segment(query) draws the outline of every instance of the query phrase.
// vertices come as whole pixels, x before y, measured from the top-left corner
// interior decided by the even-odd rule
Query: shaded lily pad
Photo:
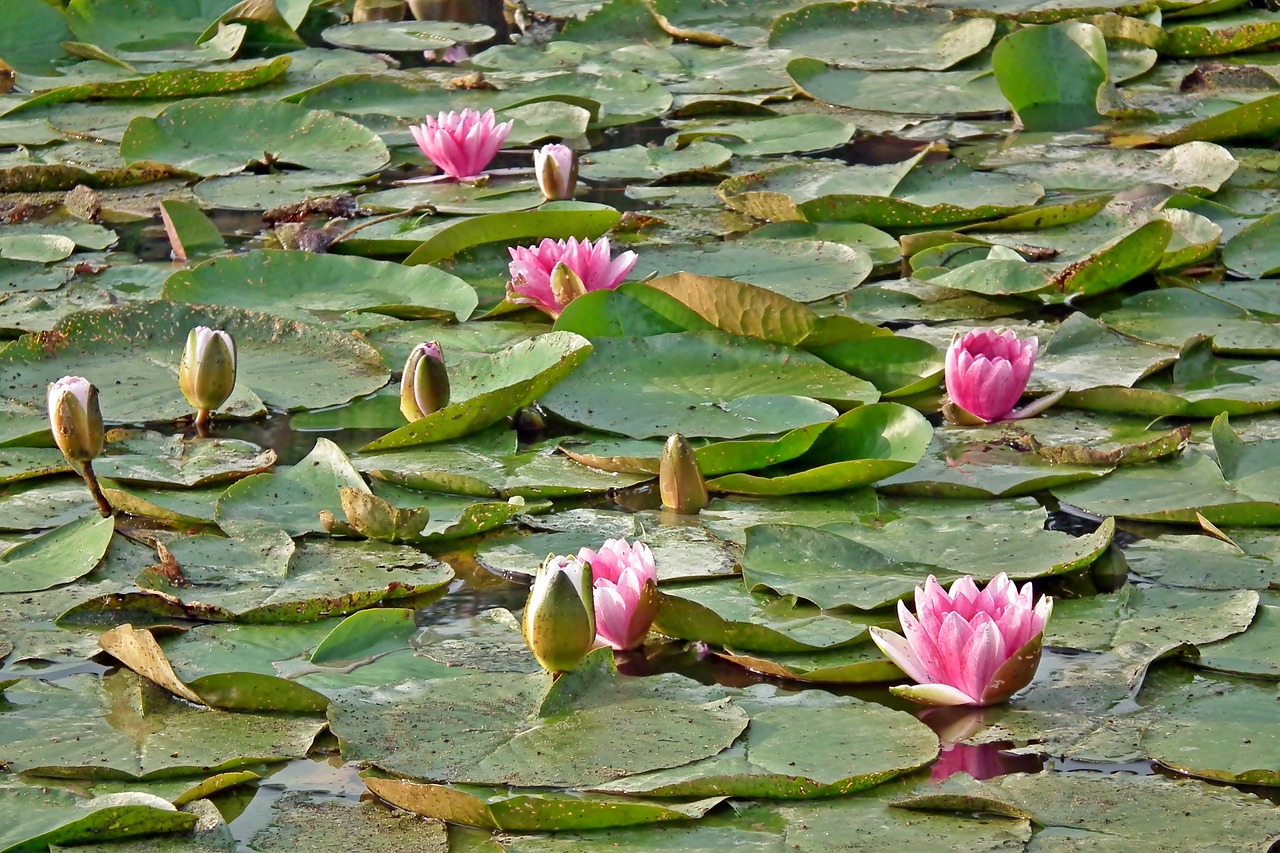
[[[2,787],[5,817],[0,835],[0,852],[9,853],[54,845],[110,840],[163,833],[186,832],[196,826],[197,816],[179,811],[160,798],[144,794],[119,794],[90,798],[60,790],[10,783]]]

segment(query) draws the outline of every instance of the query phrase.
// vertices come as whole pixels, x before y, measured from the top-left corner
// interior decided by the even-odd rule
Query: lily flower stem
[[[102,490],[92,466],[92,461],[84,461],[82,465],[82,475],[92,496],[97,504],[100,514],[104,517],[109,517],[114,514],[114,510]]]

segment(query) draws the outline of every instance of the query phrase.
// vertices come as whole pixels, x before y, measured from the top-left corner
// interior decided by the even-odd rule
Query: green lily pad
[[[408,250],[412,253],[405,260],[406,265],[431,264],[454,256],[467,249],[486,244],[526,240],[534,242],[543,238],[566,239],[570,237],[594,239],[606,233],[618,223],[620,215],[617,211],[604,205],[579,202],[552,202],[535,211],[500,213],[442,222],[430,235],[419,238],[420,244]]]
[[[1262,47],[1280,38],[1280,23],[1271,15],[1259,10],[1239,11],[1190,22],[1179,22],[1167,28],[1168,35],[1160,50],[1167,55],[1182,57],[1198,57],[1237,53]]]
[[[420,52],[424,50],[441,50],[458,43],[471,44],[486,41],[494,37],[494,30],[487,25],[461,23],[445,20],[424,20],[420,21],[357,23],[327,28],[320,35],[326,42],[338,47],[383,52]]]
[[[787,70],[797,87],[815,99],[832,105],[862,110],[923,116],[946,115],[990,114],[1006,112],[1011,108],[988,69],[937,71],[920,70],[878,71],[832,67],[818,59],[798,58],[788,63]]]
[[[887,3],[816,3],[778,17],[772,26],[769,47],[785,49],[841,67],[871,70],[904,70],[909,69],[944,70],[983,50],[995,34],[996,22],[989,18],[956,18],[951,12],[940,9],[904,7]]]
[[[196,815],[179,811],[159,798],[144,794],[118,794],[87,798],[66,791],[11,783],[3,785],[4,829],[0,833],[0,851],[7,853],[57,845],[109,840],[165,833],[185,833],[194,827],[198,819]]]
[[[593,794],[494,788],[465,785],[440,785],[367,774],[362,777],[369,788],[380,798],[401,809],[453,823],[511,831],[534,830],[576,830],[638,825],[677,820],[697,820],[723,801],[724,797],[712,797],[686,802]]]
[[[1194,781],[1169,779],[1158,775],[1119,774],[1102,776],[1084,773],[1011,774],[992,781],[979,782],[964,774],[952,777],[941,785],[921,789],[893,804],[913,812],[994,813],[1032,820],[1040,829],[1038,837],[1087,839],[1088,849],[1111,852],[1154,844],[1165,850],[1189,853],[1224,845],[1248,848],[1278,830],[1274,808],[1255,796]],[[1104,835],[1096,830],[1104,819],[1107,829]]]
[[[438,821],[423,820],[388,810],[370,802],[356,802],[295,790],[287,791],[272,803],[272,820],[246,839],[246,846],[260,853],[286,853],[305,847],[319,853],[333,853],[358,847],[370,853],[391,853],[408,848],[421,853],[446,853],[450,849],[448,828]]]
[[[597,152],[584,157],[580,169],[580,176],[593,180],[635,180],[656,181],[666,179],[690,180],[716,173],[727,165],[734,152],[723,146],[703,140],[697,140],[682,148],[634,146]]]
[[[734,473],[712,479],[708,485],[714,490],[741,494],[778,495],[840,490],[867,485],[910,468],[920,460],[930,441],[933,429],[917,411],[897,403],[877,403],[855,409],[840,416],[817,438],[808,450],[777,468],[765,469],[757,473]]]
[[[1215,590],[1264,589],[1280,585],[1280,567],[1274,558],[1273,544],[1266,532],[1254,538],[1246,531],[1232,531],[1233,541],[1226,542],[1204,535],[1169,535],[1139,540],[1126,548],[1125,557],[1130,569],[1138,576],[1168,586]]]
[[[14,544],[0,555],[0,593],[29,592],[41,590],[73,581],[92,571],[106,552],[114,531],[114,517],[104,518],[95,514],[61,526],[39,537]]]
[[[1245,632],[1215,643],[1200,646],[1200,655],[1190,661],[1193,665],[1210,670],[1276,681],[1280,680],[1280,657],[1276,656],[1280,648],[1280,609],[1273,594],[1263,598],[1252,623]]]
[[[672,139],[682,146],[698,139],[713,141],[739,156],[759,156],[763,155],[821,151],[841,146],[849,142],[855,128],[851,123],[838,117],[815,114],[804,114],[759,119],[696,121],[682,124]]]
[[[138,430],[114,430],[104,455],[94,462],[95,473],[118,482],[135,483],[164,487],[199,487],[230,482],[252,474],[262,473],[274,465],[277,454],[272,450],[263,450],[256,445],[234,439],[167,437],[157,432]]]
[[[664,436],[676,431],[688,436],[738,437],[781,432],[831,418],[835,411],[814,397],[847,406],[871,402],[879,395],[871,385],[827,366],[817,358],[788,348],[714,332],[687,332],[643,338],[600,339],[593,357],[579,370],[540,399],[543,405],[562,417],[580,425],[638,438]],[[689,374],[690,363],[704,366],[701,375]]]
[[[1159,587],[1141,588],[1127,585],[1115,593],[1057,602],[1052,619],[1046,629],[1046,642],[1051,645],[1103,652],[1133,642],[1140,642],[1150,647],[1154,655],[1161,655],[1183,644],[1213,643],[1244,631],[1253,620],[1258,604],[1258,593],[1251,590],[1221,591],[1174,589]]]
[[[877,226],[901,227],[959,223],[1007,215],[1036,203],[1043,195],[1042,187],[1030,181],[1007,175],[974,172],[957,159],[934,165],[920,165],[921,154],[906,161],[879,166],[824,164],[788,165],[729,179],[719,187],[719,195],[731,208],[768,221],[805,220],[811,222],[854,221]]]
[[[323,531],[319,516],[322,511],[341,514],[340,489],[351,487],[368,495],[368,487],[342,451],[331,440],[320,438],[306,458],[295,465],[248,477],[230,486],[218,500],[217,519],[225,528],[234,530],[236,523],[253,524],[265,519],[272,525],[283,529],[291,536]]]
[[[1020,29],[1000,40],[993,53],[992,60],[995,77],[1025,129],[1029,131],[1063,131],[1092,126],[1102,120],[1104,89],[1109,80],[1106,44],[1102,32],[1092,24],[1072,22]]]
[[[888,613],[851,614],[825,611],[800,601],[794,596],[779,596],[746,592],[736,579],[664,586],[660,591],[660,609],[653,626],[661,633],[681,639],[700,641],[725,647],[770,653],[808,653],[864,643],[869,639],[868,628],[873,625],[887,627],[896,624],[896,617]]]
[[[1044,514],[1029,498],[1015,501],[978,503],[966,501],[938,502],[933,517],[906,514],[879,527],[844,523],[826,524],[823,529],[843,535],[898,562],[932,567],[933,572],[971,574],[978,580],[988,579],[1002,571],[1019,580],[1069,572],[1089,565],[1106,550],[1115,532],[1114,520],[1107,518],[1095,532],[1078,537],[1043,528]],[[911,503],[913,511],[920,503]]]
[[[888,661],[874,644],[862,643],[827,651],[782,653],[751,652],[732,649],[717,652],[718,656],[750,670],[776,678],[816,684],[859,684],[892,681],[901,677],[901,672],[892,662]]]
[[[476,293],[463,281],[433,267],[410,267],[362,258],[312,254],[305,252],[264,251],[209,260],[190,270],[179,271],[165,281],[163,297],[181,302],[230,305],[249,310],[261,310],[305,321],[324,319],[345,311],[369,311],[407,319],[435,317],[465,321],[477,305]]]
[[[240,541],[202,534],[172,541],[168,547],[190,585],[183,585],[148,569],[137,578],[140,585],[180,601],[181,608],[192,619],[257,623],[291,623],[312,621],[439,590],[453,578],[452,570],[414,548],[377,543],[319,540],[306,542],[295,550],[287,538]]]
[[[683,244],[651,247],[642,253],[633,274],[642,276],[656,270],[660,275],[680,271],[748,283],[783,295],[800,302],[812,302],[849,291],[869,275],[873,265],[869,255],[835,242],[760,240],[747,243]]]
[[[551,685],[549,675],[478,675],[398,687],[394,699],[382,691],[349,692],[330,705],[331,724],[346,758],[370,761],[384,769],[422,780],[477,784],[570,787],[596,785],[621,776],[682,764],[716,753],[730,745],[747,726],[747,713],[727,700],[676,675],[630,680],[613,672],[608,650],[590,656],[579,668]],[[405,731],[421,731],[423,736],[402,740]],[[448,747],[442,750],[440,736],[448,737]]]
[[[230,770],[305,755],[325,722],[316,718],[198,710],[125,670],[107,677],[80,674],[61,680],[57,685],[31,680],[7,689],[7,694],[23,701],[5,710],[6,726],[0,738],[7,762],[14,770],[39,775],[78,778],[132,779],[170,778]]]
[[[585,338],[569,332],[551,332],[528,341],[521,342],[491,356],[479,356],[449,367],[452,403],[440,410],[400,428],[365,446],[361,451],[372,452],[442,441],[477,431],[493,424],[510,413],[540,397],[580,366],[592,351],[592,346]]]
[[[599,786],[599,790],[618,793],[687,796],[725,794],[730,796],[799,799],[847,794],[880,784],[930,761],[937,755],[937,735],[908,714],[850,698],[836,697],[817,689],[782,696],[770,685],[748,688],[737,702],[751,714],[751,723],[742,741],[718,755],[685,766],[632,776]]]
[[[385,166],[390,155],[378,136],[349,118],[285,103],[214,98],[204,98],[172,105],[155,118],[139,117],[131,122],[121,143],[121,153],[127,162],[150,161],[164,163],[206,176],[235,173],[264,162],[345,174],[367,174]]]
[[[260,87],[285,74],[291,62],[290,57],[278,57],[270,62],[234,70],[177,69],[162,71],[140,77],[98,82],[88,82],[44,90],[4,114],[9,115],[22,110],[53,104],[102,99],[171,99],[232,93]]]
[[[39,74],[52,72],[56,65],[66,61],[68,57],[61,47],[62,42],[69,40],[70,34],[64,14],[41,0],[15,0],[11,3],[6,3],[0,13],[0,55],[8,66],[24,74]]]

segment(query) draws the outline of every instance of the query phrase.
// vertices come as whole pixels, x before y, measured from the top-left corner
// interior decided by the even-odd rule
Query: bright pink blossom
[[[603,236],[593,244],[590,240],[559,240],[543,239],[537,247],[510,247],[508,298],[514,303],[531,305],[556,318],[572,299],[587,292],[617,288],[639,260],[635,252],[625,251],[613,259],[608,238]],[[553,272],[560,263],[578,279],[569,285],[553,280]]]
[[[999,421],[1009,416],[1023,393],[1035,364],[1039,343],[1034,335],[1020,341],[1013,331],[974,330],[961,337],[957,336],[948,348],[945,361],[945,384],[952,403],[985,422]]]
[[[436,117],[427,116],[424,124],[410,127],[410,131],[421,150],[445,175],[458,180],[478,179],[501,147],[513,125],[511,121],[497,125],[492,109],[483,113],[470,109],[465,109],[460,112],[442,112]]]
[[[656,568],[651,550],[643,543],[628,544],[625,539],[608,539],[597,552],[585,547],[578,552],[578,559],[590,565],[594,584],[594,601],[597,641],[619,651],[641,646],[656,614],[658,605]]]
[[[917,685],[893,687],[894,693],[927,705],[968,705],[983,706],[1000,703],[1030,682],[1039,663],[1044,628],[1052,609],[1052,599],[1043,595],[1035,605],[1030,582],[1020,589],[1002,572],[980,592],[971,576],[961,577],[947,592],[932,575],[915,591],[916,615],[912,615],[901,601],[898,606],[904,637],[876,626],[871,629],[874,642]]]

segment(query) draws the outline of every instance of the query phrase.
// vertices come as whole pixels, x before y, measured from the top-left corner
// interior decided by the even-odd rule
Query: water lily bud
[[[665,445],[660,458],[659,489],[663,507],[682,514],[696,514],[706,507],[709,501],[705,480],[699,468],[692,448],[684,437],[678,433],[670,436]]]
[[[961,424],[989,423],[1015,416],[1013,412],[1029,380],[1038,353],[1038,340],[1032,335],[1020,341],[1014,332],[985,329],[972,331],[963,336],[956,335],[949,347],[945,359],[945,383],[952,407],[947,413],[949,419]]]
[[[416,346],[407,359],[401,381],[400,404],[401,411],[409,422],[416,421],[444,408],[449,403],[450,385],[440,346],[436,341],[430,341]]]
[[[551,201],[572,199],[576,185],[578,168],[577,159],[573,151],[563,144],[547,144],[534,153],[535,176],[538,184],[546,199]]]
[[[200,413],[205,416],[225,403],[233,391],[236,381],[237,362],[235,343],[227,332],[198,325],[189,333],[179,366],[179,384],[184,397]]]
[[[85,378],[67,375],[49,386],[47,400],[51,428],[56,444],[69,462],[88,462],[101,454],[104,442],[104,427],[98,401],[98,389]]]
[[[586,288],[581,278],[565,263],[561,262],[556,264],[550,275],[549,282],[551,291],[556,301],[562,305],[566,304],[587,292]]]
[[[550,555],[538,569],[524,613],[522,628],[525,641],[540,665],[549,672],[558,673],[572,670],[592,647],[596,638],[592,572],[590,566],[576,557]]]

